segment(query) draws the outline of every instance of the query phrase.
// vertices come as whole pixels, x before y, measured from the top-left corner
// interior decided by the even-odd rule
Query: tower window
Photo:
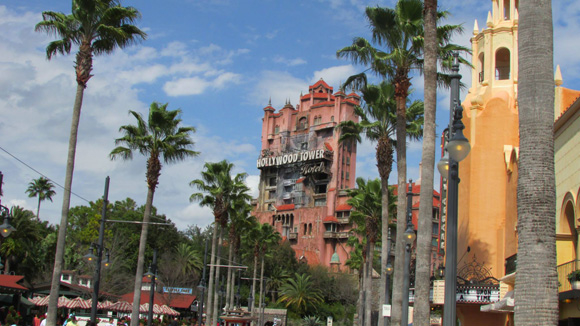
[[[506,48],[501,48],[496,51],[495,60],[496,71],[495,72],[495,80],[505,80],[510,78],[510,51]]]
[[[504,0],[503,2],[504,20],[510,20],[510,0]]]
[[[481,83],[483,82],[485,77],[484,74],[484,53],[481,53],[478,58],[478,70],[479,74],[478,75],[478,79],[479,83]]]

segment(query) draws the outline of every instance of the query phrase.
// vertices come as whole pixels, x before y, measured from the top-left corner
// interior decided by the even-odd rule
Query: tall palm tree
[[[41,202],[48,199],[52,202],[52,197],[57,193],[53,190],[54,186],[50,180],[41,176],[40,178],[36,179],[29,183],[29,187],[27,188],[26,193],[28,193],[29,197],[38,197],[38,203],[37,212],[36,216],[39,221],[39,213]]]
[[[258,307],[262,310],[262,304],[264,294],[264,276],[265,258],[269,250],[274,244],[278,244],[282,238],[279,232],[274,229],[272,225],[265,223],[261,225],[259,241],[260,243],[261,267],[260,278],[260,296],[258,301],[259,303]]]
[[[49,11],[43,12],[43,20],[36,25],[35,30],[54,35],[61,38],[49,43],[46,49],[46,53],[49,60],[58,54],[70,54],[72,45],[79,46],[76,56],[75,67],[77,86],[70,131],[63,199],[61,218],[51,285],[51,294],[48,307],[48,326],[55,326],[57,314],[57,303],[64,251],[68,213],[70,202],[78,129],[84,91],[91,76],[93,55],[111,54],[116,48],[123,48],[146,38],[146,33],[133,25],[140,17],[139,11],[132,7],[122,7],[119,0],[72,0],[72,13],[68,15],[59,12]]]
[[[364,311],[364,326],[371,326],[371,313],[372,303],[370,299],[372,296],[372,276],[374,253],[374,249],[379,237],[379,228],[381,224],[382,210],[382,204],[381,181],[378,179],[366,181],[362,178],[356,178],[357,188],[346,191],[350,197],[347,201],[353,208],[350,218],[358,227],[364,229],[364,236],[366,240],[366,246],[363,256],[365,261],[363,281],[364,287],[365,308]]]
[[[280,288],[282,294],[277,302],[284,303],[287,308],[291,307],[298,315],[303,316],[310,306],[315,306],[323,301],[322,296],[318,289],[315,288],[310,280],[311,276],[306,274],[301,274],[295,273],[294,277],[288,279],[287,283]]]
[[[421,70],[423,66],[423,4],[421,0],[399,0],[394,9],[377,7],[366,7],[366,14],[372,33],[372,41],[380,47],[384,47],[385,51],[379,50],[371,45],[369,41],[360,37],[354,39],[352,45],[338,51],[337,56],[351,59],[356,63],[367,65],[372,72],[390,81],[395,86],[395,99],[397,106],[397,121],[396,125],[398,188],[405,189],[406,185],[406,104],[411,84],[410,71],[415,70]],[[462,30],[461,25],[445,25],[439,27],[437,31],[438,41],[438,57],[449,66],[452,51],[460,51],[469,52],[469,49],[450,43],[451,35]],[[403,232],[397,232],[396,241],[396,252],[395,269],[393,292],[393,304],[396,308],[402,304],[402,290],[404,245]],[[406,208],[406,191],[399,191],[397,217],[404,217]],[[355,76],[349,81],[357,88],[361,88],[367,78],[361,78],[364,72]],[[394,324],[400,323],[401,309],[393,309],[393,314],[391,320]],[[405,218],[397,218],[397,228],[401,230],[405,229]],[[447,12],[438,12],[438,19],[447,17]],[[444,82],[448,79],[442,74],[439,81]],[[460,59],[462,63],[467,63],[465,59]]]
[[[558,289],[556,263],[555,215],[556,211],[553,132],[554,110],[553,32],[551,0],[532,0],[519,2],[519,34],[518,43],[519,49],[518,88],[520,149],[517,196],[518,222],[518,261],[515,291],[515,324],[520,325],[558,325]]]
[[[129,111],[137,121],[137,125],[122,125],[119,130],[124,136],[115,140],[115,145],[122,145],[113,149],[109,156],[112,160],[119,158],[131,161],[134,151],[148,157],[147,164],[146,179],[148,190],[139,245],[139,249],[134,291],[133,308],[131,319],[131,326],[138,326],[139,308],[141,293],[141,287],[148,229],[155,190],[159,182],[160,173],[162,168],[161,159],[167,164],[182,161],[188,158],[198,156],[199,152],[193,151],[194,141],[190,138],[196,128],[180,126],[182,120],[178,117],[182,110],[167,110],[168,104],[153,102],[150,106],[147,121],[139,112]]]
[[[229,245],[228,260],[232,265],[236,265],[240,244],[241,235],[251,226],[250,217],[252,206],[244,199],[240,199],[231,204],[228,236],[229,240]],[[226,308],[233,307],[234,303],[235,275],[236,270],[229,267],[227,276],[226,295]]]
[[[381,204],[384,208],[382,212],[381,238],[387,240],[389,213],[389,201],[388,180],[392,170],[394,145],[396,142],[392,139],[395,135],[396,121],[396,115],[395,88],[391,83],[384,81],[377,85],[369,85],[365,81],[361,91],[365,105],[355,107],[355,114],[360,118],[360,122],[344,121],[337,126],[341,132],[339,142],[355,140],[361,142],[361,133],[369,140],[376,143],[376,158],[381,184],[381,191],[382,195]],[[422,136],[423,114],[423,102],[415,101],[409,105],[406,116],[407,122],[406,126],[407,136],[412,139],[418,139]],[[389,250],[387,241],[382,241],[381,252],[382,265],[381,278],[381,288],[385,288],[386,278],[386,260]],[[385,303],[384,291],[379,291],[379,302]]]
[[[416,258],[415,285],[415,296],[413,321],[415,325],[430,326],[430,303],[429,299],[430,283],[430,267],[432,239],[432,204],[435,158],[437,85],[437,0],[424,0],[424,78],[424,89],[425,119],[423,141],[421,175],[421,181]]]
[[[208,317],[209,325],[215,325],[217,322],[217,296],[214,296],[214,282],[219,282],[219,268],[214,266],[220,264],[220,257],[216,257],[216,249],[222,245],[223,237],[222,230],[227,224],[231,204],[235,201],[245,199],[249,200],[250,196],[248,195],[249,189],[244,183],[247,173],[238,173],[236,176],[232,177],[233,164],[225,160],[215,163],[204,163],[204,171],[201,172],[202,178],[191,181],[189,185],[202,192],[194,193],[190,196],[190,201],[197,201],[202,206],[211,207],[214,217],[214,229],[212,241],[210,264],[210,270],[208,284]]]

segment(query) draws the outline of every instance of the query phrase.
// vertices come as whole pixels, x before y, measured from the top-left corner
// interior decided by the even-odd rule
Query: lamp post
[[[157,269],[157,249],[154,249],[153,256],[153,260],[149,271],[144,275],[151,278],[150,296],[149,301],[149,306],[147,326],[152,326],[153,312],[155,288]]]
[[[448,197],[446,225],[445,278],[445,289],[443,323],[444,326],[455,326],[456,322],[456,298],[457,276],[457,243],[458,221],[458,185],[460,181],[458,175],[458,163],[462,160],[469,154],[470,148],[469,141],[464,137],[463,132],[464,126],[461,120],[463,109],[460,102],[459,82],[461,78],[459,71],[458,53],[454,53],[451,78],[451,99],[450,122],[448,132],[448,142],[446,148],[446,154],[438,164],[438,169],[441,175],[448,180]]]
[[[206,266],[207,262],[207,258],[208,244],[209,238],[207,238],[205,243],[204,252],[204,260],[203,267],[202,278],[198,287],[199,290],[201,290],[201,299],[198,303],[198,310],[199,326],[202,326],[203,314],[204,302],[205,288]]]
[[[236,309],[242,309],[240,308],[241,302],[240,304],[241,296],[241,291],[240,293],[241,285],[241,269],[238,269],[238,282],[237,293],[235,294],[236,304]]]
[[[411,249],[413,243],[416,237],[412,221],[412,199],[413,195],[412,190],[412,180],[409,180],[409,185],[407,195],[407,227],[405,231],[404,236],[406,247],[405,246],[404,279],[403,278],[402,310],[401,325],[408,325],[409,296],[410,278],[410,271]]]
[[[93,276],[93,289],[91,310],[90,321],[96,324],[96,319],[100,279],[101,267],[103,251],[104,233],[104,228],[106,217],[106,213],[108,202],[108,194],[110,177],[106,177],[103,201],[103,205],[100,225],[98,243],[96,244],[92,244],[88,254],[83,257],[89,262],[96,260],[95,272]],[[105,262],[106,268],[110,264],[108,252],[107,253]],[[96,256],[92,253],[95,246],[97,250],[97,254]]]
[[[388,235],[387,239],[388,243],[388,247],[386,261],[386,266],[385,270],[386,274],[385,291],[385,305],[389,305],[390,303],[390,296],[389,292],[390,282],[390,277],[393,273],[394,269],[390,261],[391,245],[391,230],[389,227],[388,231]],[[390,324],[390,318],[386,316],[384,316],[384,324],[385,326],[389,326]]]

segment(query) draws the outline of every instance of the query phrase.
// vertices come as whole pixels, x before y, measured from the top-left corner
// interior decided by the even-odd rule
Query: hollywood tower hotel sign
[[[286,239],[290,242],[299,260],[312,264],[328,266],[335,270],[346,271],[345,262],[351,249],[345,244],[351,228],[349,221],[351,207],[347,203],[346,189],[355,187],[356,153],[356,143],[338,143],[339,133],[336,127],[338,123],[348,120],[359,121],[354,112],[354,107],[360,104],[360,97],[353,93],[348,95],[340,91],[333,93],[333,88],[322,80],[309,87],[308,95],[301,95],[295,108],[289,101],[277,112],[270,104],[264,108],[264,114],[261,139],[261,153],[257,161],[257,166],[260,171],[259,195],[253,214],[263,223],[269,223]]]

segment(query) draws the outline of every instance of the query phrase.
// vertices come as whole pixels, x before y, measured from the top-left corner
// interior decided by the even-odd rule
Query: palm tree
[[[271,301],[275,303],[278,299],[277,293],[279,289],[287,280],[291,276],[285,269],[278,267],[271,271],[266,285],[266,291],[270,292],[272,296]]]
[[[382,204],[381,181],[378,179],[366,181],[362,178],[356,178],[357,188],[346,191],[350,197],[347,201],[353,208],[350,218],[358,227],[364,229],[364,237],[366,240],[366,247],[363,254],[364,262],[364,274],[363,278],[365,303],[364,319],[364,326],[371,326],[371,313],[372,303],[370,299],[372,296],[372,276],[374,253],[374,249],[379,237],[379,228],[381,224],[382,210]]]
[[[236,265],[236,258],[238,254],[240,246],[241,236],[248,228],[251,224],[249,217],[250,217],[252,206],[244,199],[238,200],[232,203],[230,212],[229,233],[228,231],[229,244],[228,261],[230,261],[232,265]],[[235,275],[236,270],[229,268],[227,276],[226,299],[226,308],[233,307],[234,303]]]
[[[278,301],[280,303],[285,303],[286,308],[291,307],[298,315],[302,316],[307,311],[309,307],[315,306],[323,301],[322,296],[318,289],[314,288],[311,279],[310,281],[311,276],[306,274],[301,274],[295,273],[294,277],[289,279],[280,289],[282,294]]]
[[[265,295],[264,290],[264,268],[265,264],[264,261],[269,249],[275,244],[278,244],[282,238],[279,232],[275,231],[272,225],[265,223],[261,225],[259,241],[260,243],[261,267],[260,282],[260,292],[259,303],[258,307],[262,308],[262,301],[264,300],[263,296]]]
[[[146,33],[132,24],[141,17],[139,11],[132,7],[122,7],[119,0],[72,0],[72,13],[68,15],[59,12],[49,11],[43,12],[43,20],[36,25],[35,30],[54,35],[61,38],[49,43],[46,49],[46,53],[49,60],[58,54],[70,54],[72,45],[78,46],[75,63],[77,86],[69,138],[69,143],[61,219],[57,243],[54,268],[52,277],[50,299],[48,309],[48,326],[55,326],[57,314],[57,304],[65,241],[68,213],[70,202],[78,129],[84,91],[91,76],[93,55],[111,54],[116,48],[123,48],[146,38]]]
[[[396,120],[396,106],[394,88],[392,84],[384,81],[377,85],[369,85],[364,81],[365,86],[360,90],[365,103],[364,107],[356,106],[354,112],[360,118],[360,122],[344,121],[337,126],[341,132],[339,142],[355,140],[361,142],[361,133],[369,140],[376,142],[376,159],[381,181],[382,207],[389,208],[388,180],[392,170],[394,145],[392,138],[395,134]],[[407,122],[406,126],[407,134],[411,139],[418,139],[422,136],[423,114],[423,102],[415,101],[410,104],[406,114]],[[381,275],[381,288],[385,288],[386,276],[386,265],[385,261],[389,250],[387,241],[382,241],[381,256],[383,260]],[[387,240],[389,214],[390,210],[382,209],[382,217],[381,238]],[[385,303],[384,291],[379,291],[380,302]]]
[[[38,202],[37,213],[36,215],[38,220],[40,220],[39,216],[39,212],[41,204],[41,202],[48,199],[52,202],[52,197],[57,193],[53,190],[54,186],[50,180],[41,176],[40,178],[36,179],[29,183],[29,187],[27,188],[26,193],[28,193],[29,197],[38,197]]]
[[[420,202],[419,208],[415,284],[415,295],[413,323],[417,325],[430,326],[430,304],[429,300],[430,282],[430,270],[432,229],[432,204],[435,158],[436,111],[437,93],[437,0],[424,0],[424,32],[425,36],[424,47],[424,87],[425,118],[422,156]]]
[[[4,260],[4,273],[8,274],[15,269],[12,266],[13,263],[19,264],[25,261],[31,253],[35,252],[34,247],[37,247],[42,238],[39,228],[41,226],[35,220],[33,212],[22,208],[18,206],[11,207],[10,213],[12,217],[11,224],[18,231],[13,233],[8,237],[3,239],[0,247],[0,251]]]
[[[519,2],[519,45],[518,90],[519,114],[520,149],[517,196],[518,224],[518,263],[516,276],[515,299],[518,303],[515,307],[515,324],[520,325],[558,325],[558,286],[556,263],[555,215],[556,209],[553,130],[554,113],[553,31],[551,1],[545,0],[531,0]]]
[[[423,5],[421,0],[399,0],[394,8],[367,7],[366,16],[369,21],[373,37],[373,42],[380,46],[384,46],[386,51],[379,50],[372,46],[370,42],[363,38],[358,37],[354,39],[352,45],[338,51],[336,56],[349,58],[356,63],[367,65],[372,72],[390,81],[395,86],[395,98],[397,109],[397,125],[396,123],[398,188],[405,189],[406,185],[406,104],[411,84],[410,71],[419,70],[423,68]],[[452,51],[461,51],[470,52],[467,48],[450,43],[450,39],[453,34],[462,31],[461,25],[444,25],[437,28],[438,44],[438,58],[449,66]],[[393,306],[401,306],[402,299],[403,259],[396,259],[393,292]],[[406,191],[399,191],[397,217],[405,217]],[[403,232],[397,232],[396,241],[396,257],[404,257],[404,245]],[[362,88],[367,78],[362,78],[363,73],[350,77],[347,82],[352,84],[356,88]],[[391,320],[395,324],[400,322],[401,309],[394,309]],[[405,218],[397,218],[397,228],[401,230],[405,229]],[[447,17],[447,12],[439,12],[438,19]],[[440,74],[440,81],[444,82],[448,79]],[[462,63],[467,63],[464,59],[460,59]]]
[[[119,130],[124,136],[115,140],[115,145],[123,145],[115,148],[109,155],[112,160],[119,158],[131,161],[134,151],[148,157],[147,164],[146,179],[148,190],[139,245],[139,250],[135,283],[131,326],[137,326],[138,322],[144,259],[150,218],[155,190],[158,184],[162,166],[161,157],[165,163],[172,163],[182,161],[187,158],[198,156],[199,152],[191,150],[195,144],[191,138],[191,134],[195,132],[195,128],[179,126],[182,120],[178,117],[182,110],[167,110],[168,104],[154,102],[150,105],[148,119],[146,121],[139,112],[129,111],[137,121],[137,125],[122,125]]]
[[[215,269],[215,265],[220,265],[220,257],[216,257],[216,252],[217,248],[222,246],[223,236],[222,232],[228,221],[228,214],[232,203],[238,200],[250,199],[248,193],[249,189],[244,183],[245,178],[247,177],[247,173],[239,173],[234,177],[231,175],[234,165],[225,160],[215,163],[205,163],[201,179],[197,179],[190,182],[190,185],[202,192],[194,193],[190,196],[190,201],[197,201],[202,206],[211,207],[214,217],[214,230],[212,240],[209,281],[208,282],[208,317],[209,325],[215,325],[217,322],[217,296],[214,297],[214,282],[219,282],[219,267]]]

